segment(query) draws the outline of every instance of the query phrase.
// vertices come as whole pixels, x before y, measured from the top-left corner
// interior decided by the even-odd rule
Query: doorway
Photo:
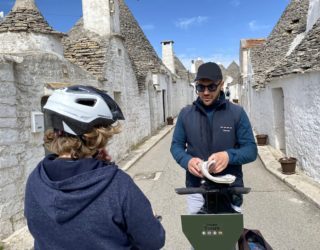
[[[273,106],[274,114],[274,130],[275,148],[281,150],[284,154],[286,153],[285,134],[285,115],[284,100],[284,96],[283,89],[281,88],[275,88],[273,89],[272,90]]]

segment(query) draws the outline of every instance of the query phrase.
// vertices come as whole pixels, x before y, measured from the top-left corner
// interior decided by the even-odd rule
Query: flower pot
[[[256,135],[257,143],[259,146],[262,146],[267,144],[267,141],[268,135],[262,134],[258,134],[260,135]]]
[[[169,116],[171,117],[167,117],[167,125],[173,125],[173,117]]]
[[[280,158],[279,161],[281,165],[283,175],[284,174],[294,174],[295,172],[297,159],[293,157],[282,157],[284,158]]]

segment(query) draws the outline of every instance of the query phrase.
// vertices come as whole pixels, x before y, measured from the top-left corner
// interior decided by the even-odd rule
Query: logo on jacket
[[[221,126],[220,129],[222,129],[222,132],[226,132],[227,133],[231,132],[232,128],[233,127],[225,126]]]

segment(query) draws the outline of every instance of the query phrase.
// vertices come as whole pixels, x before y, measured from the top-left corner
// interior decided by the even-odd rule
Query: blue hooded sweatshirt
[[[34,244],[35,250],[110,250],[144,249],[148,250],[159,249],[165,244],[165,232],[160,222],[154,217],[150,203],[142,192],[128,175],[122,171],[115,165],[109,165],[102,161],[91,158],[77,160],[65,159],[60,159],[55,155],[49,155],[42,161],[38,165],[30,175],[27,182],[25,198],[25,215],[29,229],[35,240]]]

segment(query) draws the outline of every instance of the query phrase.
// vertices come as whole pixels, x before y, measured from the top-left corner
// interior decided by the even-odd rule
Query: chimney
[[[173,41],[163,41],[162,43],[161,41],[162,47],[162,60],[166,67],[174,74],[176,73],[175,68],[175,64],[173,48]]]
[[[195,61],[193,60],[191,60],[191,68],[190,72],[194,74],[196,73]]]
[[[35,1],[33,0],[16,0],[15,4],[12,9],[12,11],[14,11],[18,9],[18,8],[29,9],[33,9],[37,10],[37,8],[35,4]]]
[[[96,33],[103,36],[111,35],[115,33],[120,33],[119,7],[119,0],[82,0],[83,18],[84,28],[88,30]]]
[[[196,74],[197,72],[199,67],[204,63],[202,59],[199,57],[194,61],[194,68]]]

